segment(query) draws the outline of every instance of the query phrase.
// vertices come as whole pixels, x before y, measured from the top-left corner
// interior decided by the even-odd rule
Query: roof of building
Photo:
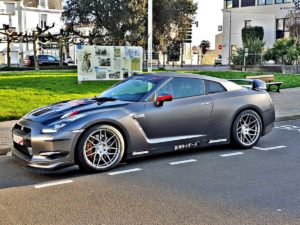
[[[62,2],[61,0],[48,0],[48,7],[49,9],[53,9],[62,10],[63,9]],[[38,0],[23,0],[23,4],[25,5],[25,3],[27,7],[38,7]]]

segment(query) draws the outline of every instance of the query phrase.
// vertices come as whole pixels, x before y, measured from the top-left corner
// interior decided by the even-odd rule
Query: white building
[[[3,24],[7,24],[18,32],[30,32],[36,29],[37,25],[41,27],[55,23],[55,27],[50,30],[51,33],[58,33],[64,24],[61,20],[61,15],[63,11],[63,0],[0,0],[0,29],[2,29]],[[12,60],[12,64],[17,65],[21,64],[23,60],[22,58],[27,55],[33,54],[32,48],[33,48],[31,44],[13,44],[12,49],[13,50],[11,54]],[[0,64],[7,64],[6,51],[6,43],[0,43]],[[51,51],[55,54],[59,54],[57,49],[47,49],[48,53]]]
[[[294,8],[293,0],[224,0],[223,19],[223,25],[224,29],[223,34],[223,50],[222,52],[223,64],[228,64],[228,60],[232,53],[238,47],[242,47],[242,40],[241,33],[242,29],[246,26],[262,26],[264,29],[264,39],[267,48],[272,47],[273,43],[279,38],[286,37],[289,35],[288,30],[285,24],[285,17],[288,12]]]

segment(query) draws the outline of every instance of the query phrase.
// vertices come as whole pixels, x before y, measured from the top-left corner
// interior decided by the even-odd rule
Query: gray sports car
[[[260,137],[269,133],[274,126],[275,116],[274,108],[269,94],[265,90],[265,83],[257,80],[247,81],[252,84],[251,88],[246,88],[230,81],[204,76],[189,74],[164,73],[133,76],[115,85],[97,97],[79,100],[66,101],[37,109],[23,117],[14,127],[12,132],[14,144],[13,155],[25,163],[31,169],[55,170],[75,165],[86,171],[97,172],[106,171],[117,166],[121,160],[166,152],[194,149],[199,147],[233,143],[243,148],[251,148],[259,141]]]

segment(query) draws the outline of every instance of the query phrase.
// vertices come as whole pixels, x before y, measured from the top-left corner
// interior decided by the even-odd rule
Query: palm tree
[[[206,53],[210,48],[210,42],[207,40],[203,40],[200,45],[199,47],[200,47],[202,54],[203,55],[207,54]]]
[[[199,48],[200,46],[201,58],[200,56],[201,60],[200,64],[202,65],[202,59],[203,57],[210,48],[210,42],[207,40],[203,40],[200,45]]]

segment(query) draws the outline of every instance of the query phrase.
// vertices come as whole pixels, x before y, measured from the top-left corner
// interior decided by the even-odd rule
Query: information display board
[[[121,80],[130,76],[134,73],[142,73],[143,53],[142,47],[124,46],[84,46],[80,49],[77,49],[78,69],[78,82],[86,81],[107,80]]]

